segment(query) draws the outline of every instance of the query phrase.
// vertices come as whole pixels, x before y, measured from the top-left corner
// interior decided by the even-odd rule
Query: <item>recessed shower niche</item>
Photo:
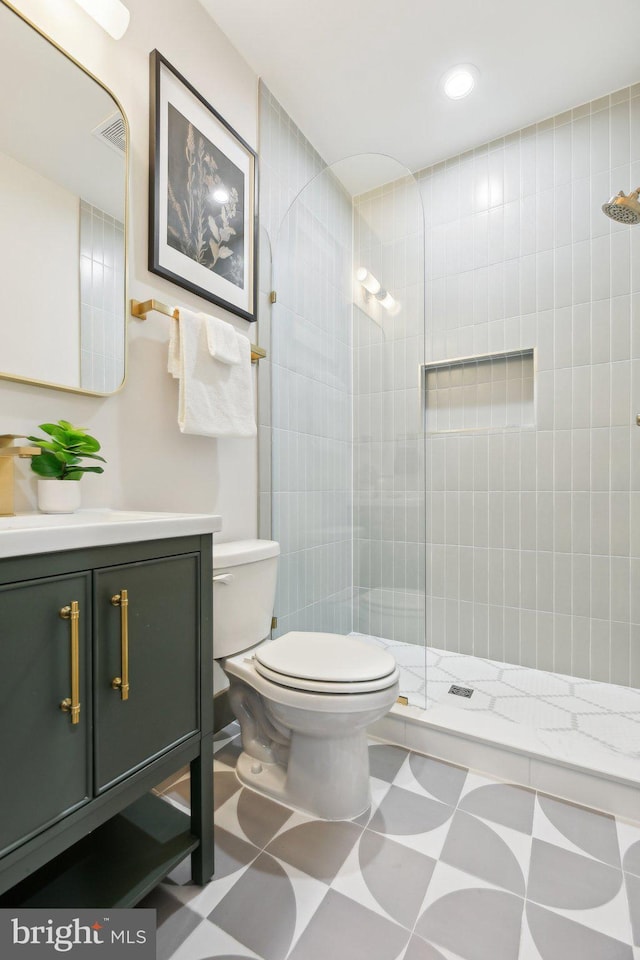
[[[535,351],[531,348],[526,349],[430,362],[423,366],[425,407],[425,427],[427,433],[444,433],[464,431],[521,429],[535,427]]]

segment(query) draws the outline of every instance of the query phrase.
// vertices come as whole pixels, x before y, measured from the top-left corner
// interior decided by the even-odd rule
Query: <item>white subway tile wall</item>
[[[99,393],[111,393],[121,385],[124,373],[125,328],[124,312],[125,305],[122,293],[124,289],[125,249],[123,224],[86,201],[80,200],[80,296],[81,308],[80,367],[82,388]]]
[[[277,636],[292,628],[347,633],[352,629],[352,369],[350,284],[352,200],[262,83],[260,87],[261,261],[260,338],[264,344],[270,335],[269,364],[261,360],[260,377],[260,534],[278,539],[281,549],[275,613],[278,619]],[[277,303],[269,307],[269,290],[277,290]]]
[[[420,403],[420,365],[424,360],[424,216],[418,183],[410,176],[356,198],[354,205],[354,268],[365,267],[396,301],[391,310],[355,282],[353,296],[354,370],[354,631],[395,641],[424,644],[425,630],[425,483],[423,430]]]
[[[640,686],[640,458],[632,453],[640,438],[634,417],[640,409],[640,231],[608,220],[599,207],[613,192],[640,184],[640,84],[451,159],[417,174],[425,209],[424,259],[403,181],[355,199],[354,266],[366,266],[408,310],[401,317],[382,316],[380,305],[354,293],[353,328],[353,629],[401,641],[421,641],[423,575],[426,579],[426,641],[439,648],[600,680]],[[326,583],[331,555],[312,545],[303,565],[293,558],[324,509],[321,495],[306,484],[324,453],[301,453],[310,438],[347,445],[350,438],[314,436],[306,419],[326,400],[326,360],[297,371],[291,355],[310,358],[306,345],[322,341],[322,321],[309,322],[300,306],[330,301],[313,286],[312,259],[319,277],[336,241],[324,218],[329,204],[329,189],[312,191],[311,208],[290,219],[289,234],[297,277],[273,343],[274,359],[286,370],[273,435],[297,471],[274,482],[274,516],[293,545],[280,596],[286,610],[311,610]],[[426,435],[426,504],[424,500],[416,379],[418,362],[532,349],[536,350],[535,384],[526,383],[524,430],[503,429],[491,398],[462,378],[463,405],[476,406],[477,425],[463,423],[464,432],[437,432]],[[261,92],[262,224],[272,231],[300,187],[323,167],[321,160],[265,88]],[[422,343],[420,280],[423,260],[426,268],[426,342]],[[344,457],[334,469],[332,490],[342,491]],[[426,572],[420,562],[423,523],[427,530]],[[271,487],[264,478],[261,487],[265,516]],[[270,420],[261,413],[266,452]],[[286,442],[275,436],[281,422]]]
[[[427,438],[427,642],[449,650],[621,684],[640,686],[640,432],[634,417],[640,409],[640,231],[607,219],[599,207],[614,193],[640,184],[640,86],[634,86],[418,173],[426,209],[427,360],[537,347],[535,430],[431,434]]]

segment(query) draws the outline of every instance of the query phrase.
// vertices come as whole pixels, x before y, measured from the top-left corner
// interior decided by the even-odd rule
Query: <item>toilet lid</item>
[[[356,638],[337,634],[304,632],[289,632],[281,637],[258,648],[255,653],[256,669],[264,676],[286,685],[309,689],[319,689],[318,684],[348,685],[349,689],[373,683],[376,690],[391,683],[397,670],[393,656],[383,649],[369,645]]]

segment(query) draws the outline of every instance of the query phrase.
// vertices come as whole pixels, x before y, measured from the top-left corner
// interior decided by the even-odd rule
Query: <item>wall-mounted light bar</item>
[[[367,293],[372,296],[392,315],[396,314],[400,308],[399,304],[395,299],[365,267],[357,268],[356,275],[356,279],[362,286]]]

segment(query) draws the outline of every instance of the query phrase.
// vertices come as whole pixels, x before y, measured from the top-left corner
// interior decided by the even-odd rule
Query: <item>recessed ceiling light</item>
[[[479,76],[479,72],[476,67],[470,64],[462,64],[454,67],[447,71],[441,79],[440,84],[444,93],[448,98],[456,100],[461,99],[469,95],[475,87]]]

